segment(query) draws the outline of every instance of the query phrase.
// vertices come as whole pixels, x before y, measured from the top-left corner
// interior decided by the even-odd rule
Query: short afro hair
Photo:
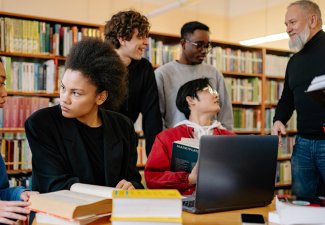
[[[184,84],[179,88],[176,99],[176,105],[179,111],[183,113],[186,118],[189,119],[190,113],[191,113],[189,107],[186,97],[188,96],[194,99],[195,98],[199,99],[197,92],[202,90],[208,86],[212,86],[211,85],[208,78],[201,78],[193,80],[192,80]]]
[[[97,89],[97,93],[104,91],[108,91],[108,98],[102,106],[108,109],[115,110],[120,106],[125,99],[127,92],[127,71],[125,66],[112,46],[108,43],[96,38],[85,38],[72,47],[65,63],[65,70],[69,69],[81,72],[91,83],[95,85]]]
[[[209,27],[206,25],[200,22],[196,21],[192,21],[184,24],[181,29],[181,37],[182,39],[186,39],[186,38],[189,34],[193,34],[195,30],[203,30],[209,32]]]
[[[123,38],[128,41],[130,41],[134,33],[134,29],[138,29],[138,37],[149,37],[150,24],[146,16],[142,15],[138,12],[133,10],[127,11],[121,11],[111,17],[113,18],[106,22],[105,29],[105,39],[113,44],[117,50],[120,46],[119,38]]]

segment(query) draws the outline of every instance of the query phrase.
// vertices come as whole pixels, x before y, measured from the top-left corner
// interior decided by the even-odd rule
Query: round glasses
[[[218,96],[219,95],[217,91],[218,90],[216,90],[210,86],[208,86],[204,88],[203,87],[202,91],[207,91],[212,95]]]
[[[200,41],[201,42],[193,42],[189,40],[185,39],[185,41],[191,44],[196,47],[197,50],[204,50],[208,52],[210,52],[211,51],[213,47],[209,41],[209,43],[205,43]]]

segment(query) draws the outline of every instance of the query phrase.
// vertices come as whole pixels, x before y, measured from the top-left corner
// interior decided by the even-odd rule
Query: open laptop
[[[198,175],[195,195],[194,194],[183,199],[183,210],[193,213],[202,213],[231,210],[245,208],[264,206],[270,204],[274,196],[274,189],[277,159],[278,145],[278,137],[270,135],[245,135],[223,136],[209,136],[201,136],[198,163]]]

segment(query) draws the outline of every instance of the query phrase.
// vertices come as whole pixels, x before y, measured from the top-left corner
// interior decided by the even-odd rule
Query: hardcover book
[[[292,196],[288,196],[282,197],[276,196],[276,211],[270,212],[269,215],[269,222],[288,225],[295,224],[325,224],[325,199],[322,197],[312,198],[299,198]]]
[[[76,183],[68,190],[63,190],[31,196],[30,199],[31,204],[30,209],[35,212],[57,217],[65,220],[72,221],[77,221],[83,219],[87,217],[99,215],[106,214],[110,213],[112,209],[112,202],[111,195],[114,188],[92,185]],[[44,215],[42,218],[44,219]]]
[[[111,220],[113,225],[128,224],[139,224],[152,225],[156,224],[163,225],[182,225],[182,202],[180,193],[176,190],[166,190],[155,189],[149,190],[141,190],[121,190],[113,191],[113,207]]]
[[[197,161],[198,157],[199,145],[199,140],[197,139],[187,138],[183,138],[179,141],[175,141],[173,144],[172,153],[171,166],[171,170],[175,172],[181,171],[190,172],[191,172]]]

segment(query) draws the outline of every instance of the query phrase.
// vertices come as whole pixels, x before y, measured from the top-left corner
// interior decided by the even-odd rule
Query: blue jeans
[[[291,162],[292,178],[292,190],[293,194],[302,197],[314,197],[318,196],[319,188],[322,181],[325,182],[325,140],[312,140],[303,138],[297,135],[295,145],[293,151]]]

